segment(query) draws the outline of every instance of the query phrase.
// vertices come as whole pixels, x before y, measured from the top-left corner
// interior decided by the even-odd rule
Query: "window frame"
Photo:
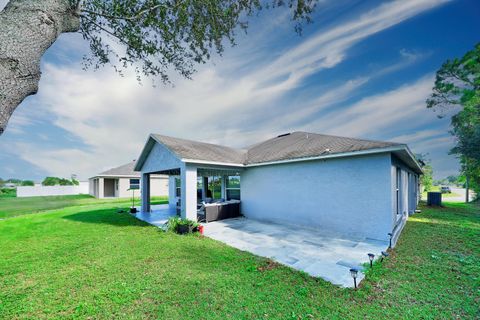
[[[130,178],[129,181],[129,189],[138,190],[140,189],[140,179],[138,178]],[[132,180],[136,180],[139,182],[137,183],[133,183]],[[136,188],[131,186],[137,186]]]
[[[227,201],[232,200],[241,200],[241,177],[240,175],[233,175],[231,176],[226,176],[225,183],[225,197]],[[238,177],[239,186],[237,187],[229,187],[229,178],[231,177]],[[231,199],[229,196],[229,190],[235,190],[239,192],[239,197],[240,199]]]

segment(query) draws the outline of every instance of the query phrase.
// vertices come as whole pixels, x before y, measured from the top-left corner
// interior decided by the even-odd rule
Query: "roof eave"
[[[241,163],[236,163],[222,162],[205,160],[191,159],[186,159],[184,158],[180,160],[185,163],[201,164],[216,165],[226,166],[237,167],[245,167],[245,164]]]
[[[407,149],[406,145],[397,145],[389,147],[378,148],[347,152],[330,154],[326,154],[317,156],[300,158],[288,159],[283,160],[254,163],[246,164],[246,167],[253,167],[269,165],[289,163],[298,162],[319,160],[354,156],[390,152],[403,150]]]

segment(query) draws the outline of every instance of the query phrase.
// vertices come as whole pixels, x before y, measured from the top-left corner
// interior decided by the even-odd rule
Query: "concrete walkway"
[[[334,284],[346,287],[353,287],[353,280],[348,269],[355,267],[363,270],[362,264],[369,262],[367,253],[374,253],[376,258],[380,257],[381,251],[385,251],[388,246],[388,242],[369,239],[357,239],[349,238],[325,231],[296,226],[279,224],[254,220],[245,218],[235,218],[204,224],[204,235],[238,249],[252,253],[256,255],[269,258],[279,263],[307,273],[312,276],[321,278]],[[138,213],[134,215],[139,219],[158,227],[162,227],[168,218],[175,215],[175,211],[169,209],[168,205],[154,205],[151,213]],[[356,282],[358,283],[365,277],[360,271]]]
[[[236,218],[208,223],[205,227],[205,235],[211,238],[222,242],[233,247],[261,256],[266,257],[295,269],[303,271],[314,277],[319,277],[334,284],[346,287],[353,287],[353,281],[349,269],[353,267],[363,269],[362,264],[370,262],[367,253],[374,253],[377,259],[388,247],[388,242],[365,239],[351,239],[323,231],[296,226],[283,225],[243,218]],[[364,275],[360,272],[357,279],[357,284],[363,279]]]

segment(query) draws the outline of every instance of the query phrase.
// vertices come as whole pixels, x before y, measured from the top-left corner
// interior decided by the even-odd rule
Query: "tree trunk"
[[[16,108],[26,97],[37,92],[40,78],[40,60],[44,53],[56,40],[61,33],[78,31],[80,24],[80,20],[74,7],[66,0],[11,0],[0,14],[0,135],[4,132],[9,119]]]

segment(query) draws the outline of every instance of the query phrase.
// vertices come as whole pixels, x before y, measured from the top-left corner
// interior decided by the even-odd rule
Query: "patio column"
[[[169,206],[171,210],[176,210],[177,203],[176,190],[176,186],[175,182],[176,176],[170,175],[169,176]]]
[[[221,198],[225,199],[226,201],[226,180],[227,176],[223,175],[221,177]]]
[[[185,164],[181,169],[181,218],[186,219],[197,221],[197,170],[196,166],[189,164]]]
[[[142,173],[141,178],[141,211],[145,213],[146,213],[151,211],[150,206],[150,174],[146,173]]]
[[[99,178],[98,181],[98,198],[104,198],[104,178]]]

